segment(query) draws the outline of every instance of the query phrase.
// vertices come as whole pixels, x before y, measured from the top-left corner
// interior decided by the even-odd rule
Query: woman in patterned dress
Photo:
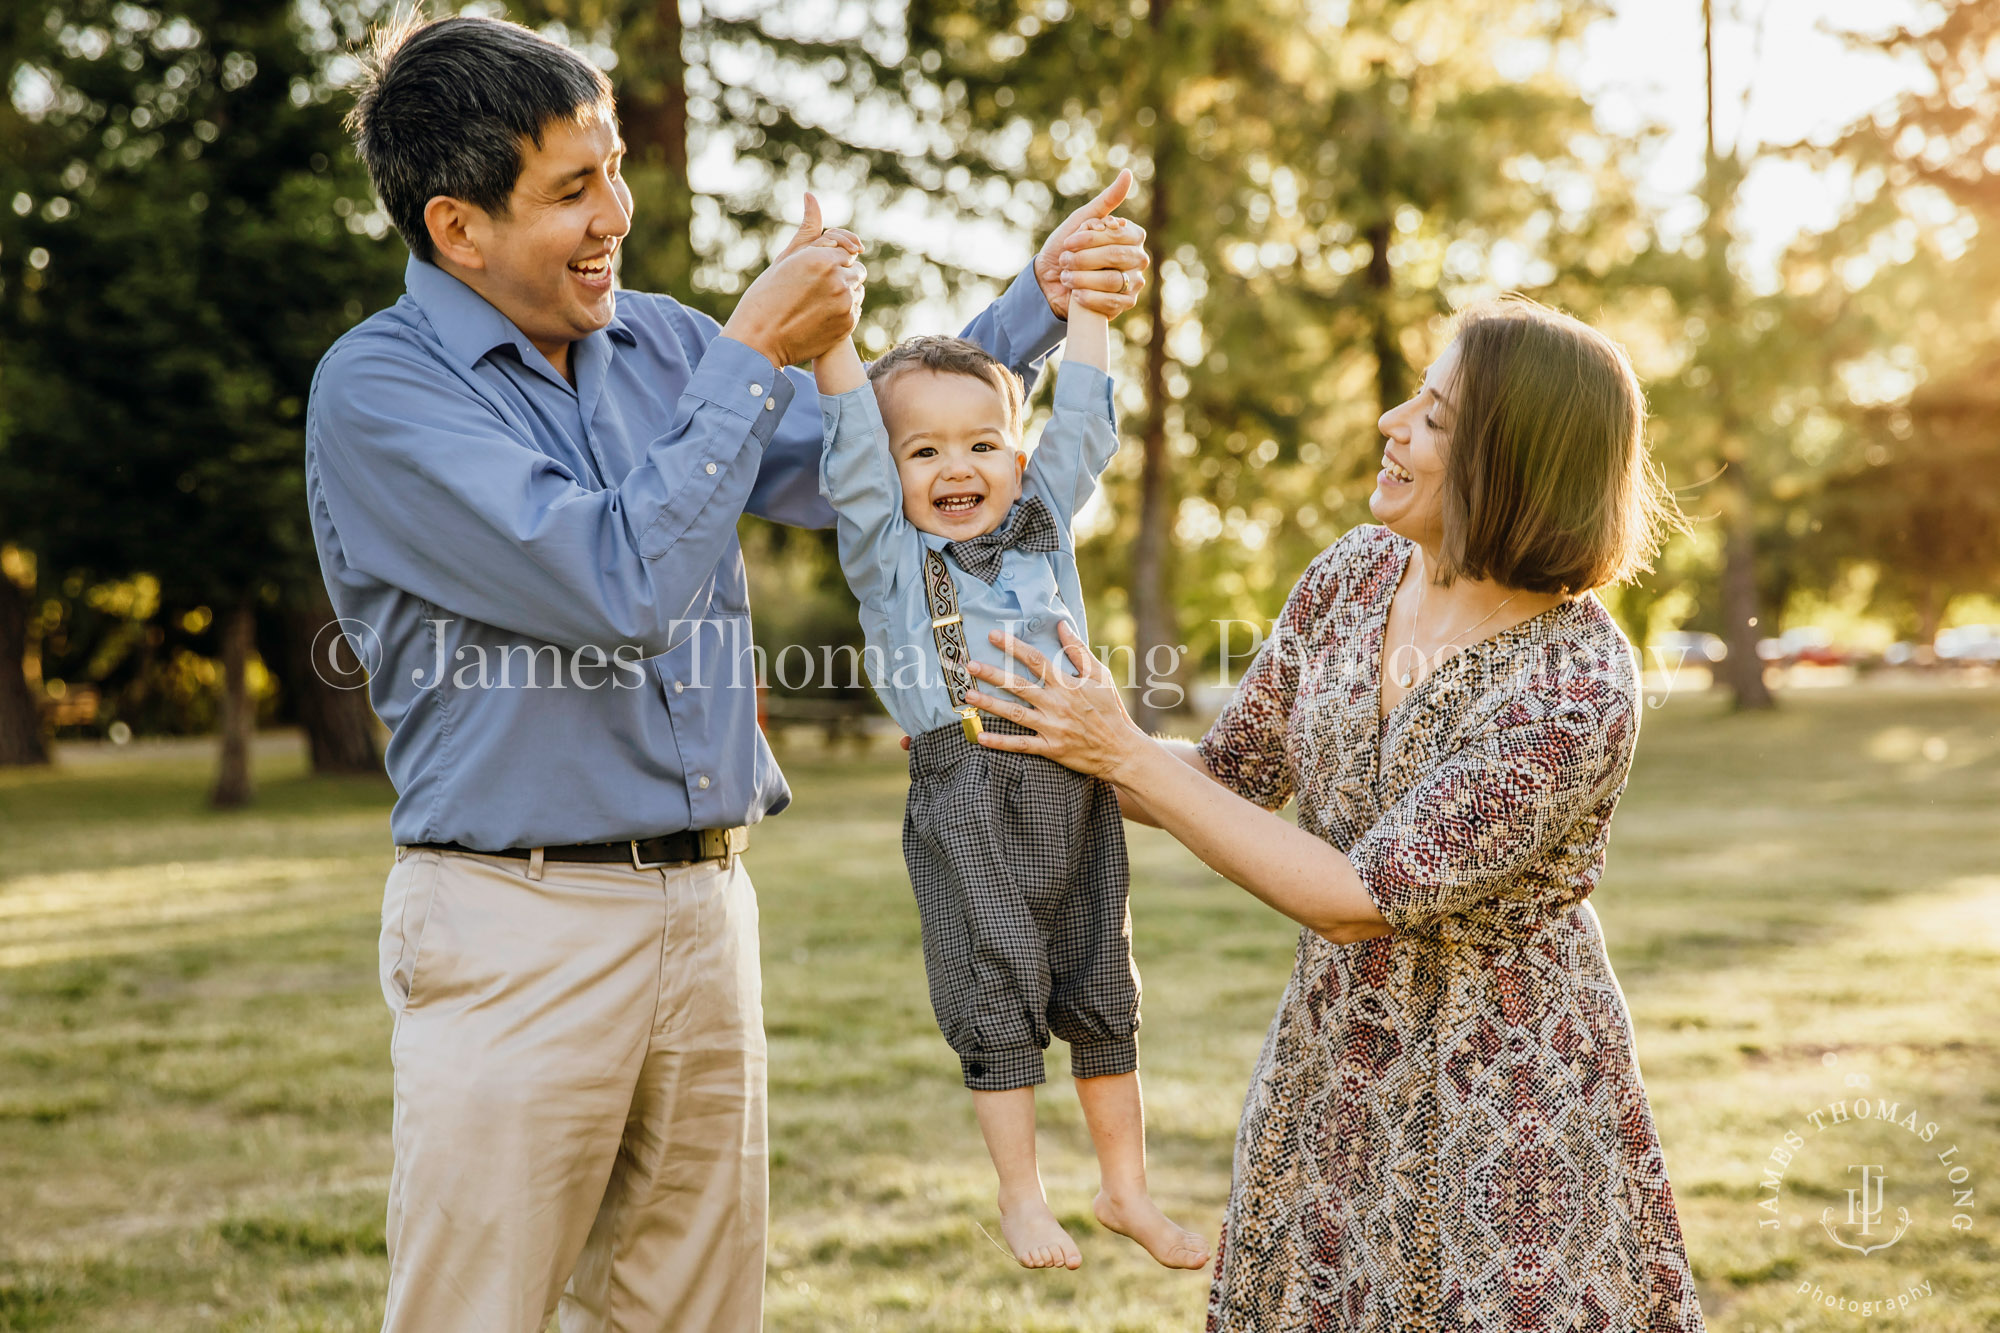
[[[991,689],[971,701],[1034,729],[1036,736],[985,735],[984,744],[1041,753],[1117,784],[1128,816],[1166,828],[1215,869],[1306,928],[1246,1098],[1207,1323],[1215,1333],[1597,1330],[1691,1333],[1704,1327],[1661,1151],[1635,1058],[1631,1024],[1590,905],[1641,717],[1632,649],[1592,590],[1645,569],[1674,510],[1643,447],[1643,396],[1623,352],[1588,326],[1518,299],[1473,311],[1412,400],[1384,415],[1385,459],[1370,506],[1379,523],[1354,529],[1310,564],[1237,692],[1199,745],[1149,739],[1132,724],[1106,670],[1066,635],[1085,680],[1071,682],[1024,645],[1006,643],[1028,675],[974,668]],[[1271,813],[1296,796],[1296,826]]]

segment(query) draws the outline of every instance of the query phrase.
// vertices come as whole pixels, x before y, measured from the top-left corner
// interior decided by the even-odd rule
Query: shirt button
[[[679,681],[674,681],[672,687],[673,691],[676,695],[682,693],[684,689],[684,683]]]
[[[707,775],[700,776],[697,784],[700,789],[707,789],[711,784],[711,780]]]
[[[749,387],[749,392],[751,396],[755,397],[764,395],[764,388],[761,384],[753,383]]]
[[[711,462],[706,465],[705,470],[707,474],[712,475],[717,472],[717,463]]]
[[[764,406],[766,411],[770,411],[775,409],[775,397],[766,399]]]

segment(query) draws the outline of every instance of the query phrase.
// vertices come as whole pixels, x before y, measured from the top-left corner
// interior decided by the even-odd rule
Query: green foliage
[[[13,205],[0,220],[0,261],[6,264],[0,347],[9,388],[8,487],[2,531],[29,538],[55,568],[158,575],[170,600],[223,600],[312,568],[299,454],[311,369],[339,331],[394,296],[397,258],[367,233],[368,193],[344,141],[322,64],[333,38],[304,31],[287,1],[162,0],[150,5],[51,0],[17,7],[7,56],[16,92],[10,127],[28,146],[0,181]]]
[[[1848,417],[1853,444],[1827,477],[1799,552],[1800,582],[1823,587],[1860,567],[1866,570],[1879,604],[1927,644],[1943,620],[1953,593],[1993,588],[2000,580],[2000,313],[1991,297],[2000,287],[2000,163],[1991,146],[2000,139],[2000,107],[1993,70],[2000,55],[2000,9],[1970,0],[1955,0],[1928,28],[1893,29],[1862,43],[1922,62],[1929,81],[1844,136],[1830,151],[1854,165],[1864,199],[1840,227],[1807,249],[1793,282],[1839,293],[1866,313],[1876,335],[1855,368]]]
[[[1366,513],[1380,442],[1374,418],[1407,394],[1414,371],[1440,346],[1441,316],[1457,302],[1504,285],[1567,298],[1620,261],[1632,210],[1621,169],[1626,146],[1601,134],[1555,59],[1597,10],[1513,0],[1364,0],[1335,9],[1269,0],[1210,5],[948,3],[911,6],[911,51],[932,53],[974,122],[960,155],[1056,188],[1049,215],[1074,207],[1119,166],[1134,168],[1141,194],[1125,211],[1149,227],[1165,298],[1158,330],[1141,310],[1119,325],[1136,350],[1127,363],[1128,434],[1162,433],[1172,502],[1164,513],[1178,570],[1172,598],[1184,637],[1200,659],[1216,651],[1220,619],[1268,619],[1306,560]],[[1126,637],[1133,554],[1141,546],[1140,450],[1129,450],[1114,467],[1110,518],[1089,549],[1111,639]]]
[[[1709,230],[1673,240],[1630,197],[1640,145],[1603,133],[1559,59],[1600,9],[1523,0],[1227,0],[941,0],[787,8],[621,0],[517,0],[510,12],[576,44],[612,71],[640,210],[622,276],[724,315],[810,187],[852,200],[862,227],[915,206],[933,225],[915,249],[875,244],[863,344],[877,351],[900,332],[912,303],[1003,278],[969,237],[1039,234],[1124,165],[1140,178],[1127,212],[1150,228],[1158,296],[1120,322],[1126,448],[1084,533],[1094,622],[1107,643],[1160,634],[1211,658],[1227,620],[1267,618],[1309,556],[1366,513],[1382,411],[1440,346],[1450,309],[1501,287],[1527,290],[1605,326],[1631,346],[1652,394],[1655,449],[1698,523],[1641,585],[1610,596],[1634,636],[1676,625],[1725,629],[1718,577],[1729,486],[1743,480],[1762,605],[1856,588],[1921,635],[1941,621],[1953,593],[1994,586],[2000,425],[1988,387],[2000,365],[1991,76],[1995,7],[1961,0],[1868,41],[1926,64],[1933,83],[1809,157],[1856,170],[1860,203],[1835,231],[1800,242],[1772,287],[1745,278],[1728,210],[1746,163],[1718,158]],[[401,260],[341,132],[343,50],[388,10],[377,0],[299,7],[291,0],[25,0],[0,17],[10,97],[0,108],[0,539],[39,557],[41,589],[30,627],[66,676],[122,692],[153,678],[131,716],[146,725],[197,726],[206,700],[174,693],[214,637],[182,629],[186,613],[252,595],[268,607],[315,576],[305,522],[298,433],[313,364],[339,332],[395,296]],[[853,635],[826,534],[750,536],[760,575],[760,637],[829,645]],[[96,607],[94,590],[145,572],[160,584],[144,622]]]

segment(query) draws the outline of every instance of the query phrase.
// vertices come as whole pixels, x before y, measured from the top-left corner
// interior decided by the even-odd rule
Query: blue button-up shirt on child
[[[926,550],[943,550],[949,539],[917,529],[904,514],[901,481],[871,385],[820,399],[827,443],[821,466],[821,490],[839,515],[838,536],[842,566],[861,607],[866,665],[879,697],[895,721],[911,736],[958,722],[938,665],[922,574]],[[991,585],[954,567],[948,559],[972,659],[1012,668],[1016,664],[987,640],[993,629],[1006,629],[1075,673],[1061,647],[1056,627],[1065,620],[1087,645],[1088,631],[1074,554],[1072,523],[1117,448],[1111,378],[1093,367],[1065,362],[1057,373],[1053,411],[1023,476],[1023,499],[1039,496],[1056,522],[1059,549],[1046,553],[1010,547],[1002,556],[1000,577]]]
[[[411,260],[405,297],[344,335],[317,369],[306,424],[309,514],[330,598],[371,669],[371,702],[392,733],[386,765],[398,793],[390,828],[397,843],[454,842],[486,850],[631,838],[753,822],[789,803],[789,791],[757,725],[747,586],[735,524],[744,511],[797,526],[828,526],[835,516],[816,491],[822,429],[811,379],[772,364],[669,296],[620,291],[614,322],[571,346],[573,385],[494,306],[438,267]],[[1064,330],[1026,272],[965,333],[1031,381]]]

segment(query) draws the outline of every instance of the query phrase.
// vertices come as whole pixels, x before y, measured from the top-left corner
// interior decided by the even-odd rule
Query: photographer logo
[[[1930,1276],[1912,1276],[1911,1268],[1975,1227],[1976,1180],[1957,1143],[1913,1104],[1867,1092],[1872,1080],[1866,1073],[1848,1073],[1843,1082],[1853,1094],[1814,1107],[1780,1137],[1765,1158],[1756,1207],[1758,1230],[1793,1235],[1806,1268],[1798,1272],[1796,1294],[1821,1308],[1867,1318],[1901,1313],[1939,1294]]]

